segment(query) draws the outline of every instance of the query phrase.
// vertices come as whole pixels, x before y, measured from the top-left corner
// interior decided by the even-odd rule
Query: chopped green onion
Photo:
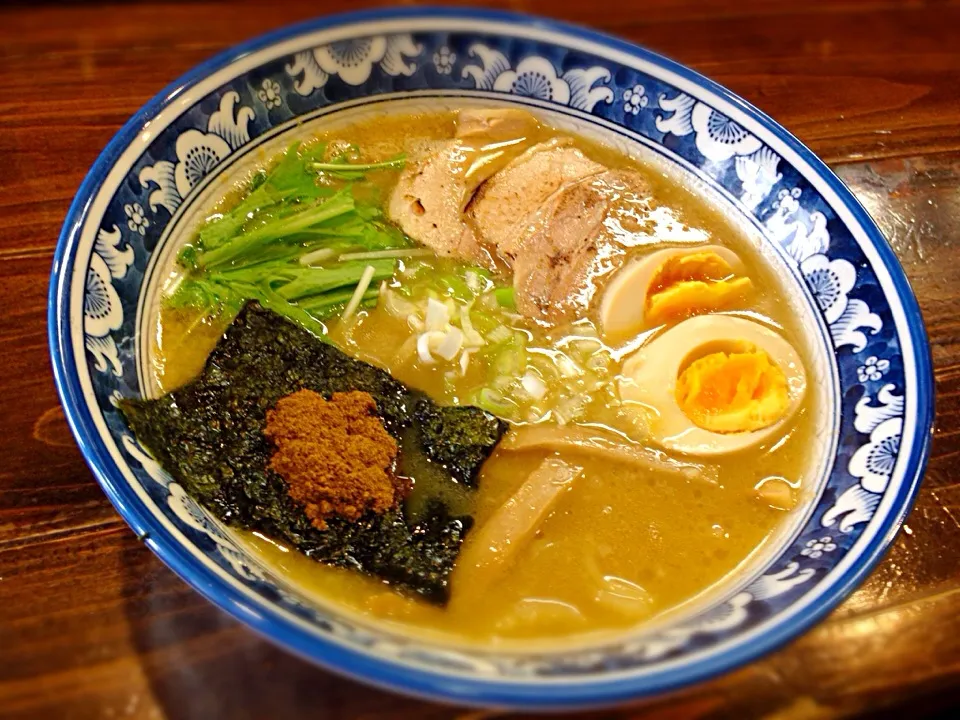
[[[500,417],[510,417],[514,416],[518,408],[515,404],[497,392],[489,388],[482,388],[478,394],[474,403],[479,407]]]
[[[494,295],[499,305],[512,310],[516,309],[514,288],[512,287],[494,289]]]
[[[504,325],[499,325],[487,333],[486,338],[490,343],[495,345],[506,342],[512,339],[513,333],[511,329]]]

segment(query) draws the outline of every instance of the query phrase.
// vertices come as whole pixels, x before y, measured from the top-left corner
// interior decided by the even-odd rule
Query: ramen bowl
[[[460,703],[542,709],[604,705],[666,691],[723,673],[762,655],[814,625],[862,581],[890,544],[917,491],[928,452],[933,413],[930,353],[918,306],[895,256],[869,216],[827,167],[778,124],[731,92],[671,61],[631,44],[583,29],[519,15],[478,11],[396,10],[324,18],[252,40],[203,64],[169,86],[130,119],[99,157],[76,194],[57,247],[49,298],[49,342],[58,389],[73,433],[103,489],[137,535],[175,572],[213,603],[279,645],[328,669],[392,690]],[[784,281],[812,350],[811,384],[822,394],[812,453],[816,470],[791,521],[742,570],[681,611],[611,638],[520,651],[444,644],[313,602],[257,561],[236,536],[193,500],[136,442],[116,404],[121,398],[150,395],[150,317],[177,228],[195,213],[222,178],[311,123],[413,107],[437,108],[477,103],[527,107],[557,126],[658,162],[749,230]]]

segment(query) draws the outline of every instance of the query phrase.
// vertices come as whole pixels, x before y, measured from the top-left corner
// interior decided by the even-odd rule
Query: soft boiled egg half
[[[604,294],[600,310],[601,325],[606,336],[626,336],[657,325],[672,323],[694,315],[732,309],[742,302],[752,290],[752,283],[736,253],[722,246],[709,245],[661,250],[631,261],[616,273]]]
[[[688,319],[667,330],[625,360],[619,384],[620,396],[626,406],[647,414],[652,438],[666,449],[696,455],[716,455],[738,451],[757,444],[770,437],[797,411],[806,391],[806,377],[800,357],[791,344],[775,331],[755,321],[730,315],[703,315]]]

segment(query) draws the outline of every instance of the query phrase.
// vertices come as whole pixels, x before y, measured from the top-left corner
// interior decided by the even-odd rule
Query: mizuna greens
[[[237,204],[225,212],[214,214],[177,256],[182,273],[167,301],[171,307],[195,307],[213,315],[234,315],[245,302],[256,299],[265,307],[300,324],[318,336],[326,335],[323,320],[355,299],[359,305],[376,299],[378,283],[394,274],[398,258],[419,254],[412,241],[383,217],[377,197],[356,184],[373,172],[389,172],[404,167],[403,156],[379,163],[350,163],[350,152],[341,152],[325,163],[328,147],[323,143],[304,148],[295,142],[269,171],[258,172]]]

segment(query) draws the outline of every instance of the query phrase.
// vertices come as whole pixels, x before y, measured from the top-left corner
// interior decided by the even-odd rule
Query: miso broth
[[[592,161],[641,179],[648,192],[644,203],[618,206],[614,198],[604,222],[608,231],[616,216],[617,252],[596,283],[597,293],[584,311],[558,321],[527,317],[511,306],[486,310],[482,299],[497,292],[491,284],[510,272],[499,257],[484,273],[462,269],[473,264],[423,251],[398,258],[395,274],[374,284],[379,293],[345,320],[339,311],[322,320],[331,341],[348,354],[384,369],[396,379],[444,404],[467,405],[485,402],[518,429],[534,425],[597,428],[703,470],[698,476],[678,480],[676,474],[641,469],[603,455],[566,450],[497,448],[483,466],[476,491],[448,488],[444,501],[474,518],[461,552],[467,554],[478,533],[547,457],[557,455],[582,469],[523,544],[510,550],[509,561],[492,590],[472,591],[470,568],[454,566],[447,606],[436,606],[363,574],[313,561],[279,539],[256,532],[240,532],[247,545],[279,578],[318,601],[403,629],[462,643],[563,640],[632,627],[679,608],[740,570],[791,517],[818,460],[809,453],[818,405],[813,386],[767,440],[728,452],[692,455],[667,447],[652,434],[660,408],[626,408],[620,398],[625,360],[663,335],[664,323],[621,335],[605,333],[599,303],[611,277],[633,260],[665,248],[719,245],[735,251],[752,286],[748,301],[717,311],[717,316],[749,318],[779,334],[795,349],[809,373],[808,349],[776,273],[743,230],[694,190],[686,189],[655,163],[632,160],[600,145],[541,124],[532,143],[562,136]],[[463,279],[482,288],[463,302],[456,287],[436,299],[455,317],[464,303],[494,327],[475,331],[485,338],[510,334],[522,349],[507,360],[491,351],[492,341],[449,363],[416,343],[423,331],[403,310],[425,299],[418,289],[440,276]],[[455,134],[455,112],[396,114],[337,126],[309,139],[332,148],[359,148],[353,159],[374,164],[400,155],[415,159]],[[153,364],[157,386],[168,392],[198,374],[230,317],[211,317],[207,310],[162,304],[158,316]],[[388,197],[397,181],[397,173],[372,173],[363,184],[372,197]],[[439,490],[415,477],[408,508]],[[219,207],[229,207],[237,198],[228,196]]]

